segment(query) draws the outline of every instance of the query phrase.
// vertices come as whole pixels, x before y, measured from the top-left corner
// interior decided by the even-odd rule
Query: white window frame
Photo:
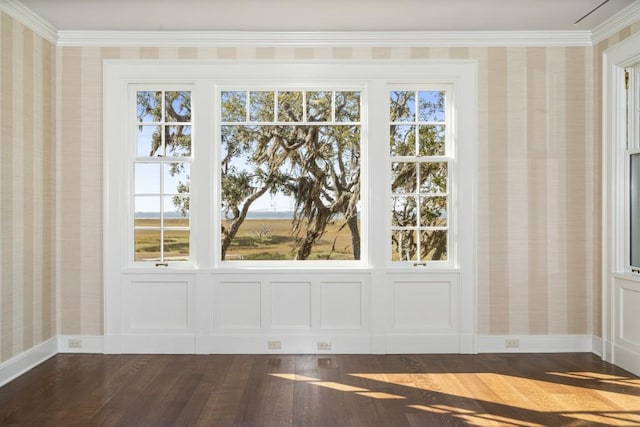
[[[457,108],[450,124],[459,153],[467,153],[456,160],[460,177],[452,177],[450,183],[456,185],[454,192],[460,196],[451,200],[458,212],[475,213],[464,215],[451,232],[449,261],[433,263],[426,268],[457,269],[471,264],[475,272],[476,235],[477,101],[476,61],[311,61],[307,62],[267,61],[114,61],[105,61],[104,85],[105,233],[105,271],[150,268],[133,265],[129,238],[122,232],[122,212],[133,212],[127,201],[132,197],[120,194],[130,187],[131,173],[123,168],[122,151],[134,149],[121,144],[131,140],[130,127],[123,120],[123,102],[132,92],[131,85],[148,88],[161,87],[192,88],[194,143],[192,147],[192,182],[215,182],[216,174],[210,163],[219,164],[218,146],[204,141],[218,141],[215,121],[204,112],[216,111],[215,88],[281,86],[311,88],[316,84],[353,88],[365,86],[363,106],[371,108],[363,112],[369,125],[362,128],[363,139],[361,172],[363,184],[362,202],[369,213],[384,212],[365,216],[367,224],[362,226],[363,248],[361,261],[347,261],[345,268],[408,268],[403,263],[391,262],[390,215],[388,204],[390,189],[388,130],[388,87],[422,85],[452,85],[451,103]],[[219,237],[214,228],[205,226],[215,209],[216,200],[209,195],[209,189],[200,189],[194,185],[191,189],[191,231],[199,237],[191,241],[191,262],[170,263],[170,268],[228,268],[219,262]],[[289,262],[283,265],[243,262],[235,268],[340,268],[340,262],[330,261]],[[380,235],[379,230],[385,230],[385,244],[366,238],[373,234]],[[385,189],[368,198],[372,188]],[[457,214],[451,209],[448,220],[455,221]],[[136,106],[134,101],[124,105],[132,110]]]
[[[628,273],[638,274],[638,268],[631,265],[631,194],[631,171],[630,167],[631,156],[640,153],[640,133],[638,129],[640,125],[640,62],[625,68],[625,70],[628,74],[628,86],[626,90],[626,133],[625,138],[626,140],[624,158],[624,210],[625,237],[624,242],[624,271]]]
[[[629,144],[631,135],[627,126],[627,112],[628,106],[625,85],[625,70],[640,63],[640,33],[633,35],[608,49],[603,54],[602,98],[603,102],[602,131],[602,301],[602,358],[633,372],[638,372],[638,363],[629,354],[626,344],[620,335],[623,321],[620,290],[624,288],[637,288],[640,281],[640,274],[631,273],[629,251],[629,154],[635,150]]]
[[[361,245],[360,260],[315,260],[279,261],[275,260],[257,261],[235,260],[221,260],[221,254],[220,235],[215,240],[213,264],[217,267],[241,268],[245,267],[282,268],[315,268],[319,267],[328,268],[369,268],[369,240],[367,231],[369,222],[369,193],[361,189],[367,189],[368,175],[368,164],[369,156],[367,135],[364,131],[367,127],[367,101],[366,86],[361,83],[340,82],[339,84],[323,83],[315,77],[310,83],[304,83],[293,84],[279,77],[268,82],[248,84],[242,83],[215,84],[215,118],[221,118],[221,112],[219,100],[222,91],[309,91],[317,90],[336,91],[359,91],[361,96],[361,114],[360,127],[361,131],[360,160],[360,170],[361,192],[360,197],[361,213],[360,233]],[[214,206],[221,206],[221,191],[220,168],[214,170]],[[215,127],[215,137],[216,165],[220,165],[220,127],[224,124],[216,120]],[[219,210],[214,210],[214,228],[218,231],[222,220]],[[289,125],[296,125],[296,122],[285,122]],[[249,122],[254,126],[261,122]],[[321,122],[311,122],[319,126]]]
[[[393,266],[404,268],[422,266],[430,269],[455,268],[458,263],[458,242],[456,238],[455,240],[458,214],[457,199],[460,177],[456,160],[458,150],[453,130],[456,114],[453,100],[456,87],[452,84],[417,83],[413,84],[389,85],[387,93],[394,91],[445,91],[445,154],[441,156],[406,156],[418,164],[427,160],[432,161],[442,161],[447,163],[447,245],[447,259],[435,261],[420,260],[414,261],[391,261],[392,250],[391,243],[392,232],[391,227],[391,211],[388,212],[388,234],[387,239],[389,260]],[[389,153],[389,160],[387,168],[390,174],[393,158]],[[389,201],[392,196],[389,185]],[[418,226],[417,231],[427,228]],[[387,104],[389,109],[390,99]],[[389,176],[389,184],[391,184],[391,180]]]
[[[184,162],[190,164],[190,175],[193,165],[193,147],[196,136],[193,124],[193,115],[190,123],[192,127],[191,138],[192,142],[191,155],[182,157],[158,157],[154,162],[154,157],[149,157],[142,159],[137,156],[136,149],[136,127],[141,124],[136,121],[137,91],[186,91],[190,91],[193,99],[193,85],[180,85],[165,83],[164,84],[142,85],[129,84],[129,98],[134,112],[126,112],[127,116],[123,118],[129,128],[129,137],[132,143],[122,147],[124,156],[131,161],[127,172],[127,176],[130,183],[129,190],[129,211],[131,215],[135,211],[134,188],[135,183],[134,168],[135,163],[173,163]],[[189,228],[190,244],[188,261],[172,261],[168,260],[154,261],[134,261],[135,255],[135,245],[131,244],[135,238],[134,216],[130,215],[127,230],[127,258],[132,265],[147,267],[155,266],[156,262],[160,266],[170,266],[186,268],[193,267],[193,236],[191,222],[193,218],[190,211]],[[163,201],[161,196],[159,209],[163,210]],[[166,229],[163,225],[159,229]],[[195,113],[192,107],[192,115]],[[163,245],[162,239],[159,245]],[[191,191],[188,196],[191,197]]]

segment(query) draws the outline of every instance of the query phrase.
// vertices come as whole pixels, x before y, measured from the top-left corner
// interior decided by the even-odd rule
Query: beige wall
[[[51,276],[57,264],[61,334],[103,334],[102,231],[102,65],[103,59],[237,59],[477,59],[479,66],[479,212],[478,285],[479,334],[600,334],[600,271],[601,53],[606,47],[640,30],[639,22],[595,47],[501,48],[72,48],[54,48],[4,15],[2,19],[2,198],[1,315],[2,337],[0,348],[3,360],[53,334]],[[57,175],[49,160],[57,157],[58,256],[52,264],[53,217],[51,183]],[[56,151],[52,152],[53,133],[48,121],[53,95],[49,82],[56,60],[58,65],[55,105],[58,113]]]
[[[0,363],[56,335],[54,253],[55,187],[54,156],[55,136],[53,115],[54,101],[55,47],[7,15],[0,12],[0,115],[1,119],[0,140]]]
[[[599,179],[593,171],[599,166],[599,138],[594,137],[593,64],[592,49],[586,48],[373,48],[346,49],[248,48],[237,49],[153,48],[65,48],[59,50],[60,74],[60,158],[79,167],[62,167],[61,185],[64,189],[61,214],[63,243],[61,256],[62,334],[102,334],[101,207],[102,140],[101,135],[101,72],[103,59],[126,58],[325,59],[415,59],[470,58],[478,60],[480,93],[479,172],[479,333],[484,334],[582,334],[592,332],[592,293],[599,279]]]

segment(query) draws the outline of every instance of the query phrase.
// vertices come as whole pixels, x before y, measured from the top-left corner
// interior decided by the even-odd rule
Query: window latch
[[[426,267],[427,265],[427,263],[423,262],[414,262],[413,265],[415,267],[421,266],[422,267]]]
[[[168,263],[156,263],[155,266],[158,267],[162,266],[164,267],[168,267]]]

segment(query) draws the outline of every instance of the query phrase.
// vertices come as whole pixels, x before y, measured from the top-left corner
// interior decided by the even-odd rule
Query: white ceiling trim
[[[618,13],[591,31],[461,31],[453,32],[445,31],[381,32],[305,32],[199,31],[60,31],[18,0],[1,0],[0,10],[17,20],[47,40],[59,46],[144,47],[344,47],[467,47],[592,46],[612,36],[633,23],[640,21],[640,2],[636,2]]]
[[[636,22],[640,21],[640,2],[634,2],[629,6],[616,14],[592,30],[592,44],[596,45]]]
[[[58,46],[142,47],[448,47],[529,46],[591,46],[591,31],[468,31],[452,32],[444,31],[354,32],[278,32],[230,31],[58,31]]]
[[[56,45],[58,36],[57,35],[58,32],[56,28],[18,0],[0,0],[0,10],[18,21],[45,39]]]

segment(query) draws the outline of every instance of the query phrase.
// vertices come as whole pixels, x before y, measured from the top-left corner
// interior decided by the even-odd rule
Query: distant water
[[[247,219],[260,219],[264,220],[273,219],[293,219],[293,211],[250,211],[247,215]],[[135,217],[139,219],[160,219],[160,212],[136,212]],[[165,212],[165,218],[182,218],[183,216],[178,212]]]

